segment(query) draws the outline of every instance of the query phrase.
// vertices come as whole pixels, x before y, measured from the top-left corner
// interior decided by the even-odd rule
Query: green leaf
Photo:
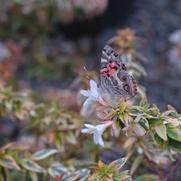
[[[34,172],[40,173],[44,173],[45,171],[46,170],[39,165],[33,161],[31,160],[24,159],[21,164],[22,164],[23,167],[28,170]]]
[[[181,142],[179,142],[174,140],[173,141],[170,137],[168,146],[173,149],[180,150],[181,150]]]
[[[118,166],[118,169],[122,168],[125,164],[128,158],[126,157],[122,157],[124,158],[121,158],[112,162],[111,164],[116,164],[114,165]]]
[[[159,134],[155,134],[154,136],[154,140],[155,140],[157,144],[163,147],[165,147],[167,145],[167,141],[166,143],[163,139],[159,138],[161,137],[157,135]]]
[[[143,175],[142,175],[136,178],[135,181],[155,181],[159,180],[159,177],[157,175],[151,174],[145,174]]]
[[[139,124],[146,130],[150,129],[149,128],[149,124],[147,119],[143,118],[139,120]]]
[[[79,174],[75,173],[71,173],[71,174],[64,176],[63,179],[65,181],[77,181],[79,177]]]
[[[176,141],[181,142],[181,129],[174,127],[168,126],[167,129],[167,133],[168,137]]]
[[[143,159],[142,156],[137,156],[134,161],[132,165],[130,170],[130,174],[133,175],[142,162]]]
[[[15,160],[10,156],[9,155],[5,155],[4,157],[0,159],[0,165],[4,167],[9,169],[18,170],[19,172],[20,168],[17,164]]]
[[[34,153],[31,157],[32,160],[41,160],[46,158],[58,152],[56,149],[44,149],[39,151],[38,151]]]
[[[152,126],[158,125],[163,123],[164,122],[160,119],[154,118],[150,118],[149,120],[148,118],[149,125]]]
[[[80,181],[84,181],[90,174],[90,170],[88,169],[81,169],[77,171],[76,171],[65,176],[63,178],[64,181],[75,181],[79,180]]]
[[[119,114],[119,118],[124,124],[124,120],[126,120],[128,115],[126,114],[125,113],[125,112]]]
[[[77,144],[77,141],[74,133],[73,135],[73,132],[68,132],[65,136],[66,141],[71,144]]]
[[[161,125],[156,125],[155,128],[155,130],[159,137],[165,141],[169,140],[168,139],[167,137],[167,133],[166,126],[163,124],[159,124]]]
[[[62,164],[58,163],[56,163],[52,164],[52,166],[48,169],[48,173],[52,176],[55,177],[59,176],[63,173],[67,172],[68,171]]]
[[[129,174],[129,170],[125,170],[125,171],[120,172],[119,177],[119,181],[123,181],[130,180],[131,181],[131,178]]]
[[[79,174],[79,181],[80,179],[83,180],[89,176],[90,174],[90,170],[85,168],[83,169],[81,169],[77,171]]]
[[[139,114],[143,114],[143,112],[139,110],[135,107],[136,108],[132,107],[133,108],[129,109],[129,115],[133,116],[137,116]]]

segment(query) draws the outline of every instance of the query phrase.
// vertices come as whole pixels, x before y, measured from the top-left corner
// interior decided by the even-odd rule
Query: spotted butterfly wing
[[[100,80],[100,85],[101,93],[105,96],[109,96],[111,100],[113,97],[117,99],[122,98],[126,100],[136,95],[137,90],[136,83],[135,79],[127,72],[126,67],[121,61],[121,55],[119,54],[108,45],[107,45],[103,48],[101,60]]]

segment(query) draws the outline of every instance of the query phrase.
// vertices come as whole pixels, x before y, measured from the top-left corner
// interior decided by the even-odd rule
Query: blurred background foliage
[[[0,0],[0,142],[0,180],[23,180],[44,181],[48,180],[69,181],[101,181],[134,180],[138,181],[157,180],[179,181],[181,177],[180,173],[181,163],[180,153],[181,147],[181,121],[180,110],[181,86],[180,82],[181,70],[181,40],[180,23],[181,1],[161,0],[155,2],[148,0],[48,0]],[[114,138],[109,129],[104,136],[106,143],[104,149],[94,144],[90,137],[81,134],[81,129],[88,118],[82,117],[80,112],[83,99],[79,94],[80,88],[88,88],[89,79],[99,80],[99,73],[101,50],[107,42],[122,55],[122,58],[128,69],[129,73],[136,77],[138,85],[138,96],[128,104],[123,103],[113,112],[116,119],[117,126],[120,130]],[[169,103],[175,107],[168,106],[166,111],[163,111]],[[133,120],[130,124],[129,120]]]

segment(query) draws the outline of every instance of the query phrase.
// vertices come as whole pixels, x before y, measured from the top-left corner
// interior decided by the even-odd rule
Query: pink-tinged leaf
[[[18,170],[19,172],[20,168],[21,167],[19,167],[14,159],[15,158],[10,157],[12,156],[6,155],[4,157],[0,159],[0,165],[6,168],[14,170]]]
[[[135,132],[137,136],[144,136],[146,134],[146,130],[139,124],[135,124],[134,127],[134,132]]]

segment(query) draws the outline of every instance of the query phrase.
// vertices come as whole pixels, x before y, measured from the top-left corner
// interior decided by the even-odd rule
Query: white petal
[[[81,115],[85,117],[89,117],[93,114],[95,110],[94,111],[94,106],[92,106],[93,101],[90,101],[89,99],[88,103],[85,103],[83,107],[82,105],[81,114]]]
[[[90,86],[92,89],[96,89],[97,91],[97,84],[94,80],[90,80]]]
[[[83,128],[81,131],[81,133],[89,133],[90,131],[91,130],[87,128]]]
[[[98,144],[102,146],[104,146],[104,142],[101,136],[102,135],[99,135],[98,140]]]
[[[84,128],[81,130],[81,133],[93,134],[95,130],[94,129]]]
[[[90,104],[91,106],[92,100],[89,98],[87,98],[84,103],[83,106],[83,107],[88,108],[89,108]]]
[[[97,131],[94,133],[96,140],[96,144],[98,144],[102,146],[104,146],[104,142],[102,138],[102,134],[99,134],[101,133]]]
[[[108,126],[109,128],[109,125],[107,124],[101,124],[96,126],[97,130],[100,134],[104,134],[103,133]]]
[[[88,90],[80,90],[80,94],[81,94],[86,97],[89,97],[90,95],[90,91]]]
[[[85,124],[83,125],[87,128],[83,128],[81,131],[82,133],[86,133],[91,134],[95,132],[96,127],[93,125],[89,124]]]
[[[90,80],[90,87],[91,95],[97,99],[99,95],[98,92],[97,84],[94,80]]]
[[[89,117],[94,111],[93,107],[94,109],[93,103],[94,103],[89,97],[84,103],[81,110],[81,115],[87,117]]]
[[[95,144],[98,144],[98,139],[99,135],[97,131],[95,131],[93,135],[93,139]]]
[[[84,124],[85,127],[92,129],[92,128],[95,129],[95,126],[90,124]]]

